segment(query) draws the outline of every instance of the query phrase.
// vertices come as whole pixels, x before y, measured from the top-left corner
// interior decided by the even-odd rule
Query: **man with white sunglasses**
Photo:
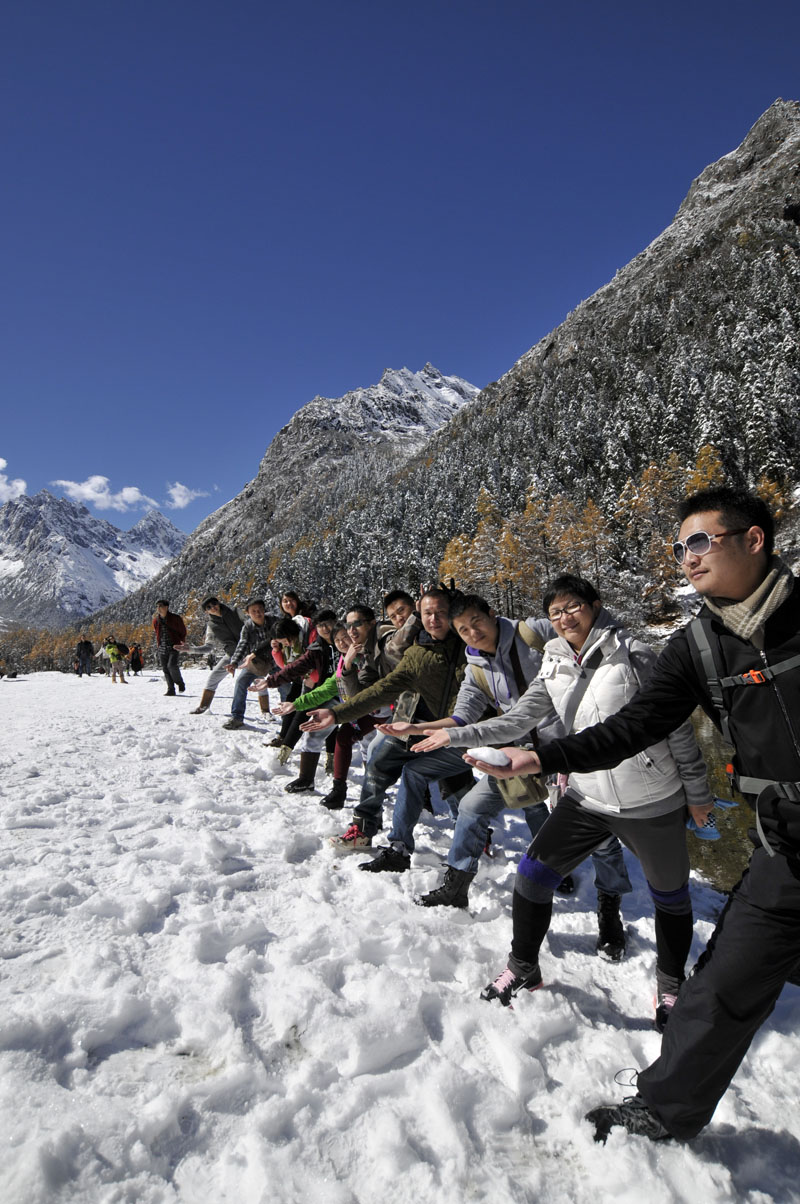
[[[671,638],[650,679],[631,702],[601,724],[543,745],[536,753],[508,747],[509,766],[501,770],[478,763],[478,767],[499,776],[536,772],[581,772],[612,767],[674,730],[699,704],[735,748],[732,781],[755,811],[754,851],[747,870],[731,894],[708,945],[679,995],[664,1034],[660,1058],[638,1075],[636,1096],[591,1110],[586,1117],[595,1125],[595,1139],[604,1141],[613,1125],[652,1139],[691,1139],[708,1123],[762,1023],[768,1018],[786,981],[794,977],[800,960],[800,583],[773,550],[773,518],[758,496],[730,488],[713,488],[686,498],[678,508],[680,527],[672,552],[705,604],[696,618]]]

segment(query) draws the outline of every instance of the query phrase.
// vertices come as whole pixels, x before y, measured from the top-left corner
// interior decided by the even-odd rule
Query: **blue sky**
[[[558,10],[538,3],[343,0],[279,5],[262,0],[25,0],[0,14],[0,233],[4,285],[0,302],[0,500],[41,489],[88,500],[92,511],[126,528],[154,501],[186,531],[244,487],[276,431],[308,400],[376,382],[386,367],[419,369],[426,361],[481,386],[494,379],[667,226],[697,173],[738,144],[775,98],[800,99],[800,5],[793,3],[572,4]]]

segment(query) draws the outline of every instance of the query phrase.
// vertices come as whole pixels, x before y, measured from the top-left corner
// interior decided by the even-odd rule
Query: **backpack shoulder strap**
[[[494,698],[487,679],[485,671],[480,667],[470,663],[473,680],[480,690],[486,694],[490,701],[494,704]]]
[[[730,728],[730,712],[724,696],[723,683],[723,674],[715,652],[716,638],[713,645],[710,636],[710,625],[699,616],[691,620],[686,629],[690,644],[699,659],[713,705],[718,715],[723,736],[727,743],[733,746],[734,742]]]
[[[544,650],[545,644],[545,640],[536,630],[532,628],[524,620],[519,622],[517,632],[528,647],[530,647],[540,652]]]

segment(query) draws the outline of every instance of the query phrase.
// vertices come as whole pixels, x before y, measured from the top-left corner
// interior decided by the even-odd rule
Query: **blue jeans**
[[[248,669],[240,669],[236,677],[230,716],[243,720],[245,716],[248,686],[259,676]]]
[[[591,854],[595,872],[594,886],[598,892],[620,895],[632,892],[632,887],[625,864],[621,843],[616,836],[612,835]]]
[[[405,767],[413,763],[415,771],[414,778],[419,780],[418,788],[412,792],[407,781],[405,792],[401,789],[395,804],[392,834],[399,821],[410,834],[424,806],[426,781],[435,781],[465,773],[466,767],[459,750],[446,749],[417,756],[405,743],[393,737],[386,737],[368,757],[361,797],[353,813],[360,822],[364,835],[375,835],[382,828],[382,807],[388,788],[400,779]],[[405,841],[403,837],[391,834],[390,839]],[[414,837],[410,837],[412,850]]]
[[[506,809],[506,803],[494,778],[487,776],[460,798],[454,834],[447,860],[449,867],[471,873],[476,873],[487,842],[489,823]],[[595,870],[595,884],[598,890],[611,894],[629,893],[632,889],[625,865],[621,845],[613,835],[592,854]],[[394,821],[389,840],[402,841],[409,853],[413,851],[413,826],[421,811],[416,805],[424,790],[423,766],[419,763],[408,766],[403,773],[407,800],[404,814],[398,815],[399,807],[395,804]],[[533,837],[538,833],[551,813],[543,802],[521,809]],[[438,755],[438,753],[420,755],[419,762]]]
[[[365,772],[388,738],[383,732],[374,731],[368,745],[367,752],[364,762]],[[394,812],[402,811],[407,805],[406,796],[406,777],[405,772],[401,775],[397,789],[394,807]],[[446,802],[442,797],[435,781],[427,781],[432,803],[433,804]],[[448,801],[447,805],[454,823],[457,815],[457,801]]]

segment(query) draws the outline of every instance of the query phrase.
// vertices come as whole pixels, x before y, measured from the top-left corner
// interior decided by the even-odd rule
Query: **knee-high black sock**
[[[693,928],[693,916],[691,912],[677,914],[656,908],[655,913],[655,926],[657,953],[657,968],[664,973],[681,981],[685,976],[685,964],[690,950]]]
[[[530,901],[515,890],[512,899],[513,936],[511,950],[512,957],[517,966],[518,971],[536,964],[542,942],[549,928],[552,914],[552,899],[546,903]]]

